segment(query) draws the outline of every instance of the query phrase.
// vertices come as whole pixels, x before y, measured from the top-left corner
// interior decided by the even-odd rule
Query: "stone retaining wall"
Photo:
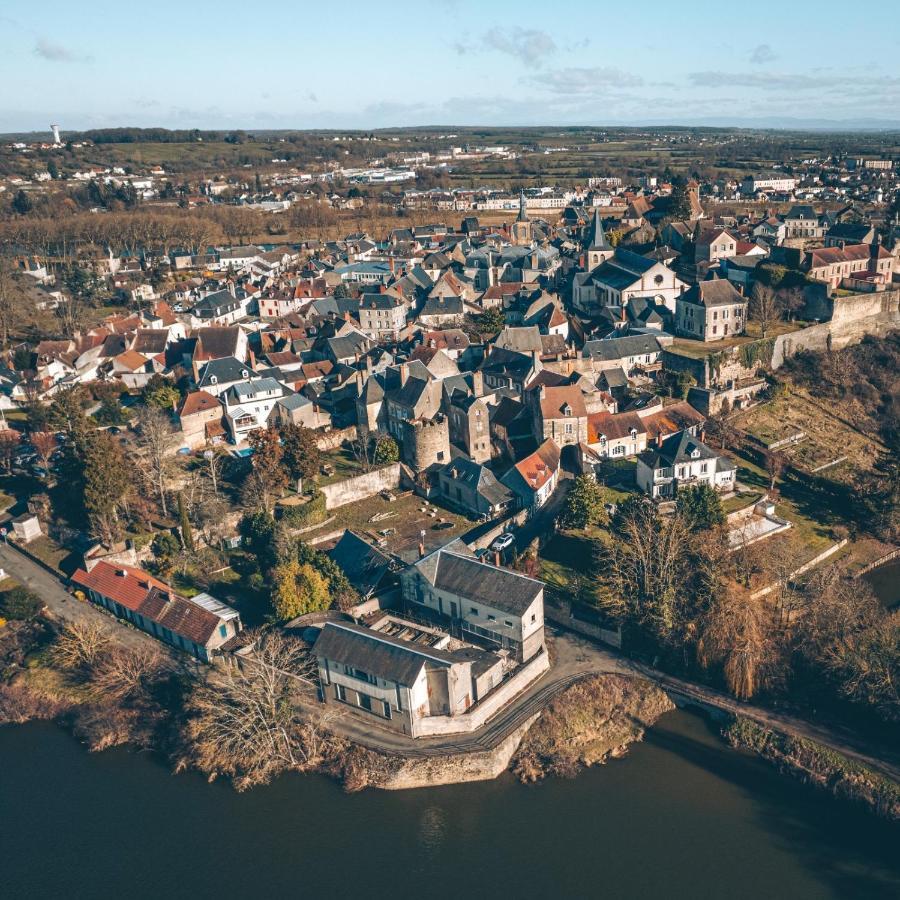
[[[326,509],[330,510],[335,508],[373,496],[384,490],[396,490],[400,484],[400,463],[395,463],[384,468],[320,487],[320,489],[326,500]]]
[[[522,666],[509,678],[487,696],[485,700],[477,704],[470,712],[455,716],[429,716],[419,720],[419,737],[473,732],[480,728],[516,696],[550,668],[549,654],[545,651],[534,657]]]

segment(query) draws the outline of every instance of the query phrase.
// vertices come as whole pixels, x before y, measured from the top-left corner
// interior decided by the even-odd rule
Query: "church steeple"
[[[524,189],[520,190],[519,207],[519,213],[516,221],[521,222],[528,222],[526,199]]]
[[[587,249],[587,270],[592,271],[614,255],[615,251],[605,234],[598,208],[594,214],[593,222],[591,228],[591,236],[589,245]]]
[[[591,233],[591,242],[588,249],[602,251],[613,249],[606,236],[603,227],[599,209],[595,210]]]

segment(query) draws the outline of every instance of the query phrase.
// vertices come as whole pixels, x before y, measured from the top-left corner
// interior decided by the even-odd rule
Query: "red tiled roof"
[[[122,606],[134,611],[138,610],[152,587],[159,587],[168,591],[168,586],[141,569],[121,564],[113,564],[101,561],[88,572],[78,569],[72,577],[73,583],[92,590],[118,603]]]
[[[213,409],[222,408],[219,400],[214,396],[203,390],[199,390],[190,393],[185,398],[179,411],[179,417],[184,417],[208,411]]]
[[[628,412],[614,414],[602,411],[589,415],[588,420],[588,444],[597,444],[600,440],[600,436],[604,435],[607,440],[615,440],[628,436],[633,428],[639,434],[643,434],[646,430],[643,422],[636,413]]]
[[[553,439],[548,439],[531,455],[515,464],[516,469],[531,489],[537,491],[547,483],[558,469],[560,460],[560,451]]]
[[[543,394],[540,403],[542,417],[545,421],[573,416],[581,418],[586,417],[587,413],[583,395],[580,388],[576,385],[568,385],[564,386],[551,386],[543,387]],[[567,406],[569,411],[565,412]]]

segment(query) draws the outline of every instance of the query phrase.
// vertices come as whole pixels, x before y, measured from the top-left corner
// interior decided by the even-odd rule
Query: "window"
[[[536,615],[537,614],[533,613],[531,615],[531,622],[534,623],[536,622]]]
[[[496,621],[496,617],[493,615],[489,614],[487,618],[488,618],[489,621]]]
[[[368,695],[357,692],[357,698],[359,707],[367,710],[372,712],[372,698]]]
[[[222,638],[228,637],[227,636],[227,626],[223,624],[219,626],[219,633]]]
[[[475,607],[470,607],[470,614],[474,615],[478,615],[478,609]]]
[[[391,719],[392,716],[390,703],[386,701],[382,701],[384,714],[384,718]]]
[[[344,686],[336,683],[335,686],[335,696],[339,701],[346,702],[346,692]]]

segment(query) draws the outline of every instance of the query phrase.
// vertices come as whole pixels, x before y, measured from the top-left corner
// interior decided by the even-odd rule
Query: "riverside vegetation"
[[[521,732],[502,751],[414,761],[372,751],[335,735],[329,714],[305,714],[297,708],[298,681],[312,674],[312,661],[305,643],[273,631],[257,633],[255,663],[189,672],[176,660],[152,646],[122,649],[102,623],[58,625],[36,614],[6,623],[0,631],[0,724],[52,719],[66,727],[93,752],[125,744],[159,752],[178,770],[197,769],[209,778],[228,777],[238,791],[266,782],[285,772],[321,772],[338,779],[348,790],[477,779],[498,775],[512,756],[512,772],[525,782],[551,775],[573,776],[581,768],[618,756],[667,710],[674,708],[664,693],[649,683],[616,675],[594,676],[571,686],[550,704],[515,751]]]

